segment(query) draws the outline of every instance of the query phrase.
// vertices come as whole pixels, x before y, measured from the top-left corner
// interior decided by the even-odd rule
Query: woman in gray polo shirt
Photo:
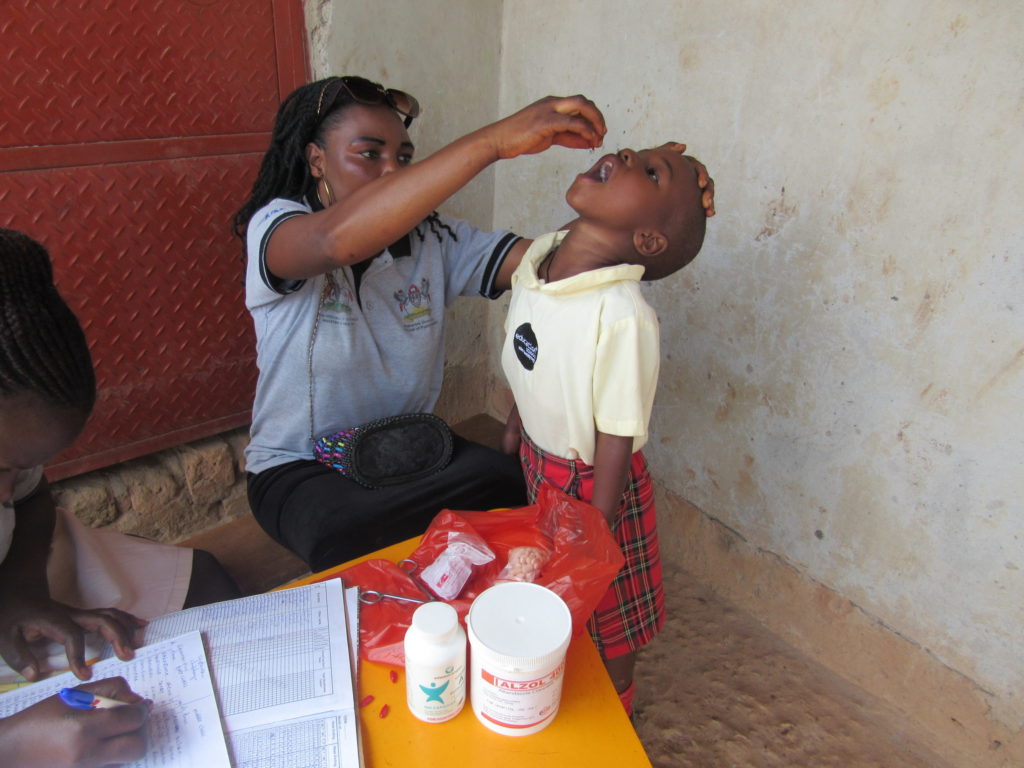
[[[298,88],[283,103],[251,197],[234,217],[235,232],[247,242],[246,302],[255,324],[259,373],[247,459],[249,502],[263,529],[318,570],[418,534],[441,509],[482,509],[526,503],[521,471],[515,458],[456,437],[452,460],[443,471],[411,483],[375,489],[363,487],[313,458],[314,439],[387,416],[433,410],[443,377],[445,307],[460,295],[498,297],[530,242],[508,232],[486,232],[434,212],[441,203],[494,161],[542,151],[553,145],[590,149],[600,145],[606,128],[599,110],[583,96],[543,99],[506,118],[464,136],[415,165],[407,128],[420,109],[413,97],[358,77],[332,77]]]

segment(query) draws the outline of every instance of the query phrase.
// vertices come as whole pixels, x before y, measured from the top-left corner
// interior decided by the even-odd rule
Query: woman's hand
[[[593,102],[581,95],[567,97],[546,97],[503,119],[484,128],[493,144],[498,158],[505,159],[542,152],[555,145],[573,148],[592,149],[600,146],[607,131],[602,113]]]
[[[698,185],[703,190],[701,202],[707,217],[713,217],[715,214],[714,199],[714,182],[703,163],[692,156],[688,156],[693,162],[697,168],[698,174]]]
[[[84,664],[85,632],[95,632],[111,643],[117,657],[126,661],[133,657],[135,644],[133,638],[134,630],[146,625],[145,621],[123,611],[113,608],[92,610],[79,609],[47,599],[13,596],[8,592],[0,602],[0,655],[11,668],[17,670],[28,680],[37,680],[41,673],[41,661],[30,646],[38,640],[48,640],[64,646],[69,665],[78,679],[89,680],[92,671]]]
[[[121,701],[127,705],[107,709],[79,710],[68,707],[57,696],[53,696],[0,721],[0,752],[4,757],[4,765],[14,768],[97,768],[101,766],[120,765],[138,760],[145,754],[146,744],[142,728],[148,717],[151,704],[131,690],[123,678],[116,677],[81,686],[83,690]]]
[[[709,175],[705,165],[699,160],[692,156],[685,156],[696,165],[698,176],[698,187],[703,190],[701,202],[707,217],[713,217],[715,214],[714,201],[714,182]],[[685,143],[671,141],[666,143],[662,146],[680,153],[681,154],[685,153],[687,146]]]

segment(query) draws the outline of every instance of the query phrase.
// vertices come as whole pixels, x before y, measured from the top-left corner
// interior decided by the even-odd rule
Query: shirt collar
[[[387,251],[391,254],[393,258],[398,258],[411,256],[411,243],[410,236],[408,233],[394,243],[388,246]]]
[[[537,271],[542,261],[553,249],[559,245],[567,234],[568,229],[543,235],[535,239],[525,254],[520,265],[513,276],[513,282],[520,281],[524,287],[550,294],[571,294],[605,284],[627,280],[640,281],[646,269],[642,265],[630,264],[622,264],[586,271],[571,277],[546,283],[539,278]]]

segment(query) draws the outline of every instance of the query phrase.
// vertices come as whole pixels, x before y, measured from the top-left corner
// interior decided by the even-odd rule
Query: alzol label
[[[553,716],[558,711],[565,666],[564,661],[554,669],[539,677],[528,679],[512,679],[507,674],[494,673],[485,668],[480,668],[479,683],[474,692],[479,694],[479,714],[494,724],[509,728],[534,728]]]

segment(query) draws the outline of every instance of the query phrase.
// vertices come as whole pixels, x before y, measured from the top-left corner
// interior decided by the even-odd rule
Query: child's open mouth
[[[610,155],[603,158],[584,175],[588,179],[601,183],[605,183],[612,175],[616,161],[615,155]]]

